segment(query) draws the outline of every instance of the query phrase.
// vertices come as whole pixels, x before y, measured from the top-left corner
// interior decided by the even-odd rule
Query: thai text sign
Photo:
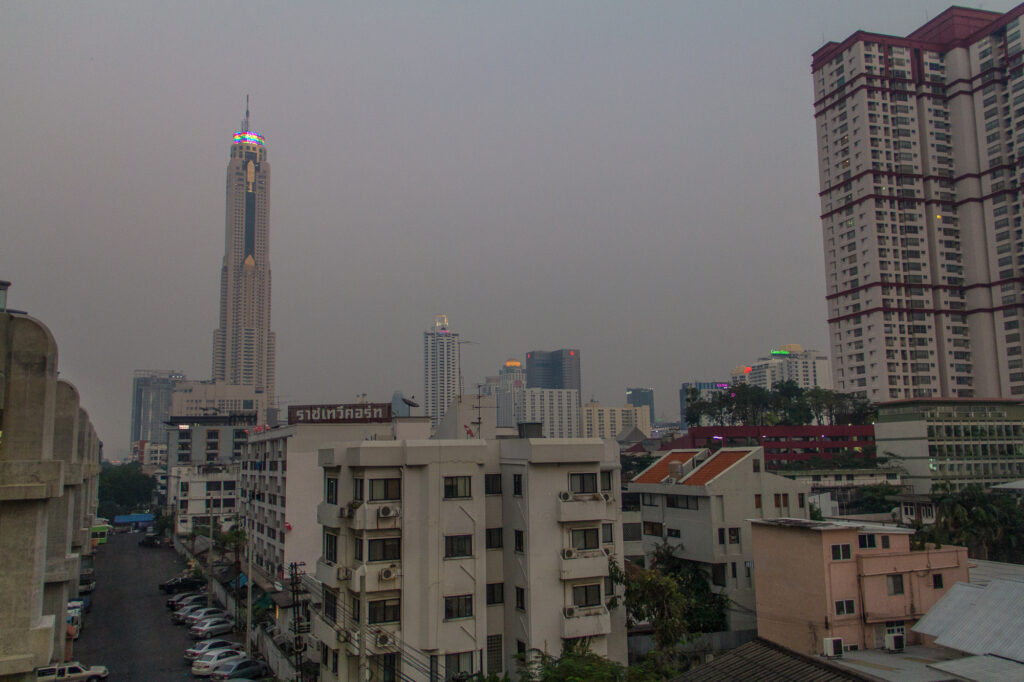
[[[292,405],[288,407],[288,424],[314,423],[325,424],[390,422],[392,418],[390,403],[362,403],[358,404]]]

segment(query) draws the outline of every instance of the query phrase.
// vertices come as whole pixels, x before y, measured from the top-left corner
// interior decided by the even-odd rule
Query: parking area
[[[106,665],[110,671],[110,680],[121,681],[179,682],[190,678],[189,669],[183,658],[183,652],[193,643],[185,628],[172,625],[169,612],[165,605],[167,597],[156,585],[180,573],[186,567],[173,549],[142,547],[138,544],[142,536],[135,534],[111,535],[107,544],[98,548],[95,562],[96,588],[92,595],[92,610],[86,617],[86,624],[74,648],[74,658],[90,665]]]

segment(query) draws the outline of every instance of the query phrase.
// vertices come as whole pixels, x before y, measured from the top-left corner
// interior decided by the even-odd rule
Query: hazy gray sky
[[[252,125],[266,136],[271,167],[271,259],[279,392],[282,402],[349,400],[360,392],[387,401],[394,389],[422,395],[422,332],[441,311],[472,345],[462,347],[467,386],[529,349],[582,348],[584,397],[622,405],[626,385],[653,385],[659,417],[676,418],[680,381],[724,379],[732,368],[786,342],[828,350],[809,57],[826,40],[842,40],[857,29],[905,35],[950,5],[948,1],[342,3],[182,2],[5,2],[0,7],[0,279],[12,280],[10,307],[27,310],[51,328],[60,347],[59,369],[79,390],[112,459],[127,449],[132,370],[175,367],[193,378],[208,378],[223,249],[225,172],[231,138],[252,93]],[[989,1],[983,8],[1005,12],[1016,3]]]

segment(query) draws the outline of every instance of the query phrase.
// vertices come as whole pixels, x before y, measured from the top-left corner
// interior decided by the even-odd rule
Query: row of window
[[[401,500],[401,478],[388,478],[386,479],[369,479],[369,502]],[[448,476],[443,479],[443,499],[470,499],[472,495],[471,476]],[[597,473],[571,473],[569,477],[569,489],[575,494],[597,493],[599,477]],[[485,495],[502,495],[502,474],[486,474],[484,478]],[[324,499],[327,503],[338,504],[338,479],[334,477],[325,477]],[[364,478],[353,478],[353,499],[361,501],[365,499]],[[600,490],[609,492],[612,488],[612,471],[601,471],[600,476]],[[513,495],[522,496],[523,474],[513,474]]]
[[[904,577],[900,574],[886,575],[887,592],[891,596],[905,594],[904,581]],[[835,615],[839,616],[844,615],[853,615],[856,613],[854,599],[846,599],[834,601]],[[932,575],[932,585],[933,589],[944,589],[944,584],[943,575],[939,572]]]

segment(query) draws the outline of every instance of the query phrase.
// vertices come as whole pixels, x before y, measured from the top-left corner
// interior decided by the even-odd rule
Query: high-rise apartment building
[[[771,390],[776,383],[793,380],[800,388],[809,389],[818,387],[832,389],[831,367],[827,356],[816,350],[806,350],[797,344],[788,344],[780,347],[771,349],[768,356],[762,357],[750,365],[742,365],[733,369],[730,381],[733,384],[745,383]]]
[[[528,388],[523,391],[523,408],[522,421],[543,423],[542,431],[545,438],[578,438],[581,434],[579,398],[577,390]]]
[[[424,402],[425,412],[434,426],[438,424],[455,396],[461,393],[460,349],[459,334],[449,328],[447,315],[441,314],[435,316],[434,324],[432,328],[424,332]]]
[[[526,368],[527,388],[562,389],[571,389],[577,391],[577,396],[581,395],[580,362],[580,349],[561,349],[553,351],[544,351],[534,350],[527,353],[526,360]]]
[[[1024,138],[1024,74],[1018,66],[1024,4],[1004,14],[953,6],[905,38],[858,31],[841,43],[829,42],[812,55],[830,341],[835,388],[877,401],[919,397],[1024,396],[1024,358],[1020,326],[1024,292],[1024,242],[1016,156]]]
[[[526,373],[520,361],[515,359],[508,359],[498,373],[498,386],[496,391],[497,411],[497,425],[501,427],[515,427],[519,421],[522,421],[524,392],[527,384]]]
[[[171,412],[172,393],[176,382],[183,380],[185,376],[182,372],[170,370],[136,370],[133,377],[130,444],[140,441],[166,443],[167,438],[164,423]]]
[[[271,276],[269,260],[269,206],[270,168],[263,136],[250,129],[248,108],[240,130],[234,134],[227,169],[225,247],[221,276],[219,327],[214,331],[212,370],[213,380],[235,385],[250,386],[266,396],[266,405],[273,405],[275,389],[275,336],[271,329]]]
[[[615,439],[635,429],[639,429],[646,438],[650,436],[652,426],[649,417],[650,412],[646,406],[629,405],[620,407],[603,406],[596,402],[588,402],[583,408],[581,415],[581,436],[585,438]]]
[[[653,388],[629,387],[626,390],[626,400],[627,404],[639,407],[647,407],[650,417],[650,424],[654,424],[656,420],[654,404],[654,392]]]

